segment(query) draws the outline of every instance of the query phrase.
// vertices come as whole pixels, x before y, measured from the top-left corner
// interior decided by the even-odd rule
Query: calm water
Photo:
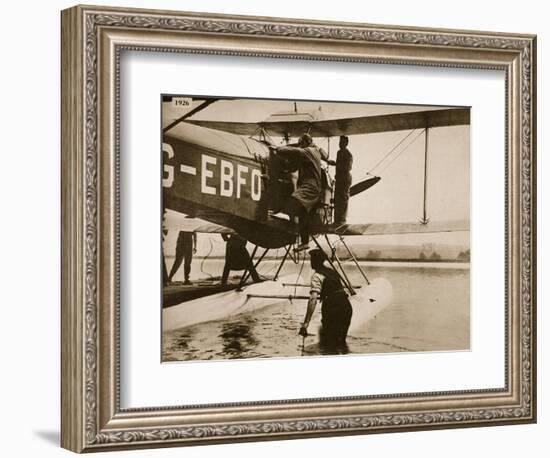
[[[348,337],[346,352],[359,354],[416,351],[467,350],[470,346],[470,273],[469,264],[425,263],[362,263],[369,278],[384,277],[392,283],[394,299],[392,303],[364,325],[356,335]],[[305,313],[306,300],[270,306],[223,320],[199,324],[163,334],[163,361],[171,361],[271,357],[298,357],[325,353],[315,343],[316,337],[308,337],[304,340],[297,333]],[[193,263],[192,278],[204,278],[210,275],[219,276],[223,267],[223,260],[207,260],[195,259]],[[278,265],[273,261],[265,261],[259,272],[273,275]],[[346,271],[353,282],[362,283],[360,273],[350,265],[346,265]],[[287,263],[281,274],[297,274],[301,267]],[[309,280],[311,272],[307,262],[303,267],[302,277]],[[183,267],[174,280],[179,280]],[[309,332],[314,333],[315,329],[310,325]],[[319,304],[315,313],[320,314]],[[166,261],[169,268],[172,260]]]

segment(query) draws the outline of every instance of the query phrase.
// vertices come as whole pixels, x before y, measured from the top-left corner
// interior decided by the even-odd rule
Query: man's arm
[[[272,148],[279,154],[283,157],[288,157],[295,158],[297,155],[301,158],[307,158],[306,151],[304,148],[297,147],[288,145],[284,146],[276,147]],[[321,156],[321,160],[325,161],[327,164],[335,166],[336,162],[330,159],[329,158],[328,153],[326,153],[324,149],[317,147],[319,151]]]
[[[299,331],[299,335],[307,336],[307,329],[309,325],[310,321],[315,310],[324,279],[324,277],[316,272],[312,275],[311,282],[310,297],[309,299],[306,312],[303,323]]]
[[[195,232],[193,232],[193,250],[195,254],[197,251],[197,233]]]
[[[286,145],[288,146],[283,146],[275,147],[273,148],[276,153],[284,157],[287,156],[295,157],[297,155],[302,156],[305,154],[305,150],[302,148],[294,146],[292,146]]]
[[[318,295],[317,291],[310,291],[310,297],[308,302],[307,309],[303,324],[300,329],[299,334],[303,336],[307,336],[307,329],[309,325],[311,319],[316,307],[318,299]]]
[[[336,162],[335,161],[330,159],[328,154],[323,148],[319,147],[317,148],[319,149],[321,156],[321,160],[325,161],[328,165],[336,166]]]

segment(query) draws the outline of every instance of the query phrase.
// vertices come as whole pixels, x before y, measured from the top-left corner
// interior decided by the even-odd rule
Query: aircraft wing
[[[290,136],[296,137],[308,131],[313,137],[330,137],[344,135],[352,135],[418,129],[418,128],[470,125],[470,108],[447,108],[442,109],[418,111],[381,115],[312,121],[306,119],[295,121],[270,121],[255,123],[229,122],[215,121],[185,120],[189,123],[201,126],[225,131],[237,134],[250,136],[256,134],[259,128],[264,128],[269,135]]]
[[[470,224],[468,220],[456,220],[452,221],[446,221],[430,222],[427,224],[422,224],[419,222],[385,223],[359,224],[345,224],[333,230],[335,234],[348,236],[355,235],[373,235],[396,234],[431,233],[440,232],[461,232],[470,230]]]
[[[407,130],[430,127],[442,127],[447,126],[466,125],[470,124],[470,108],[449,108],[451,109],[431,110],[370,116],[316,121],[312,123],[312,127],[310,134],[315,137],[320,137],[363,134]]]
[[[182,231],[188,232],[207,233],[234,234],[233,230],[226,227],[197,218],[179,217],[174,217],[168,216],[164,222],[164,229]]]
[[[220,130],[244,136],[252,136],[258,133],[259,129],[263,128],[269,135],[278,136],[299,136],[311,130],[312,123],[309,121],[273,121],[253,123],[216,121],[196,120],[186,120],[188,123],[212,129]]]
[[[258,123],[233,122],[215,121],[197,120],[189,119],[184,122],[212,129],[219,130],[236,134],[246,136],[251,136],[258,132],[260,128],[260,124]]]

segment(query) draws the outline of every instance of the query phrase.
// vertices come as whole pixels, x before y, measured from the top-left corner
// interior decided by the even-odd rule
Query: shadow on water
[[[221,338],[223,347],[223,353],[230,358],[234,358],[241,357],[245,354],[250,352],[258,346],[258,340],[253,336],[252,329],[255,320],[249,319],[227,323],[222,326],[219,336]]]
[[[345,342],[336,343],[332,342],[327,342],[321,341],[319,344],[319,355],[345,355],[350,353],[350,349],[347,343]]]
[[[351,353],[351,351],[347,341],[336,341],[332,339],[325,338],[324,339],[320,333],[318,343],[307,345],[306,339],[303,340],[300,350],[301,350],[301,356],[306,356],[321,355],[325,356],[346,355]]]

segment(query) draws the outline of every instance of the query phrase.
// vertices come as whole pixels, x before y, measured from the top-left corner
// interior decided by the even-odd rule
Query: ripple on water
[[[381,276],[391,280],[394,291],[394,302],[361,328],[359,336],[348,336],[346,349],[330,350],[320,348],[313,336],[303,340],[297,333],[304,315],[306,306],[305,302],[275,305],[220,321],[199,324],[163,334],[163,361],[178,361],[224,359],[310,356],[332,354],[361,354],[418,351],[469,350],[470,334],[469,269],[418,268],[412,267],[402,268],[378,266],[369,268],[372,277]],[[319,319],[320,307],[317,308],[313,321]],[[317,332],[310,326],[310,332]],[[361,280],[352,278],[352,282]]]

